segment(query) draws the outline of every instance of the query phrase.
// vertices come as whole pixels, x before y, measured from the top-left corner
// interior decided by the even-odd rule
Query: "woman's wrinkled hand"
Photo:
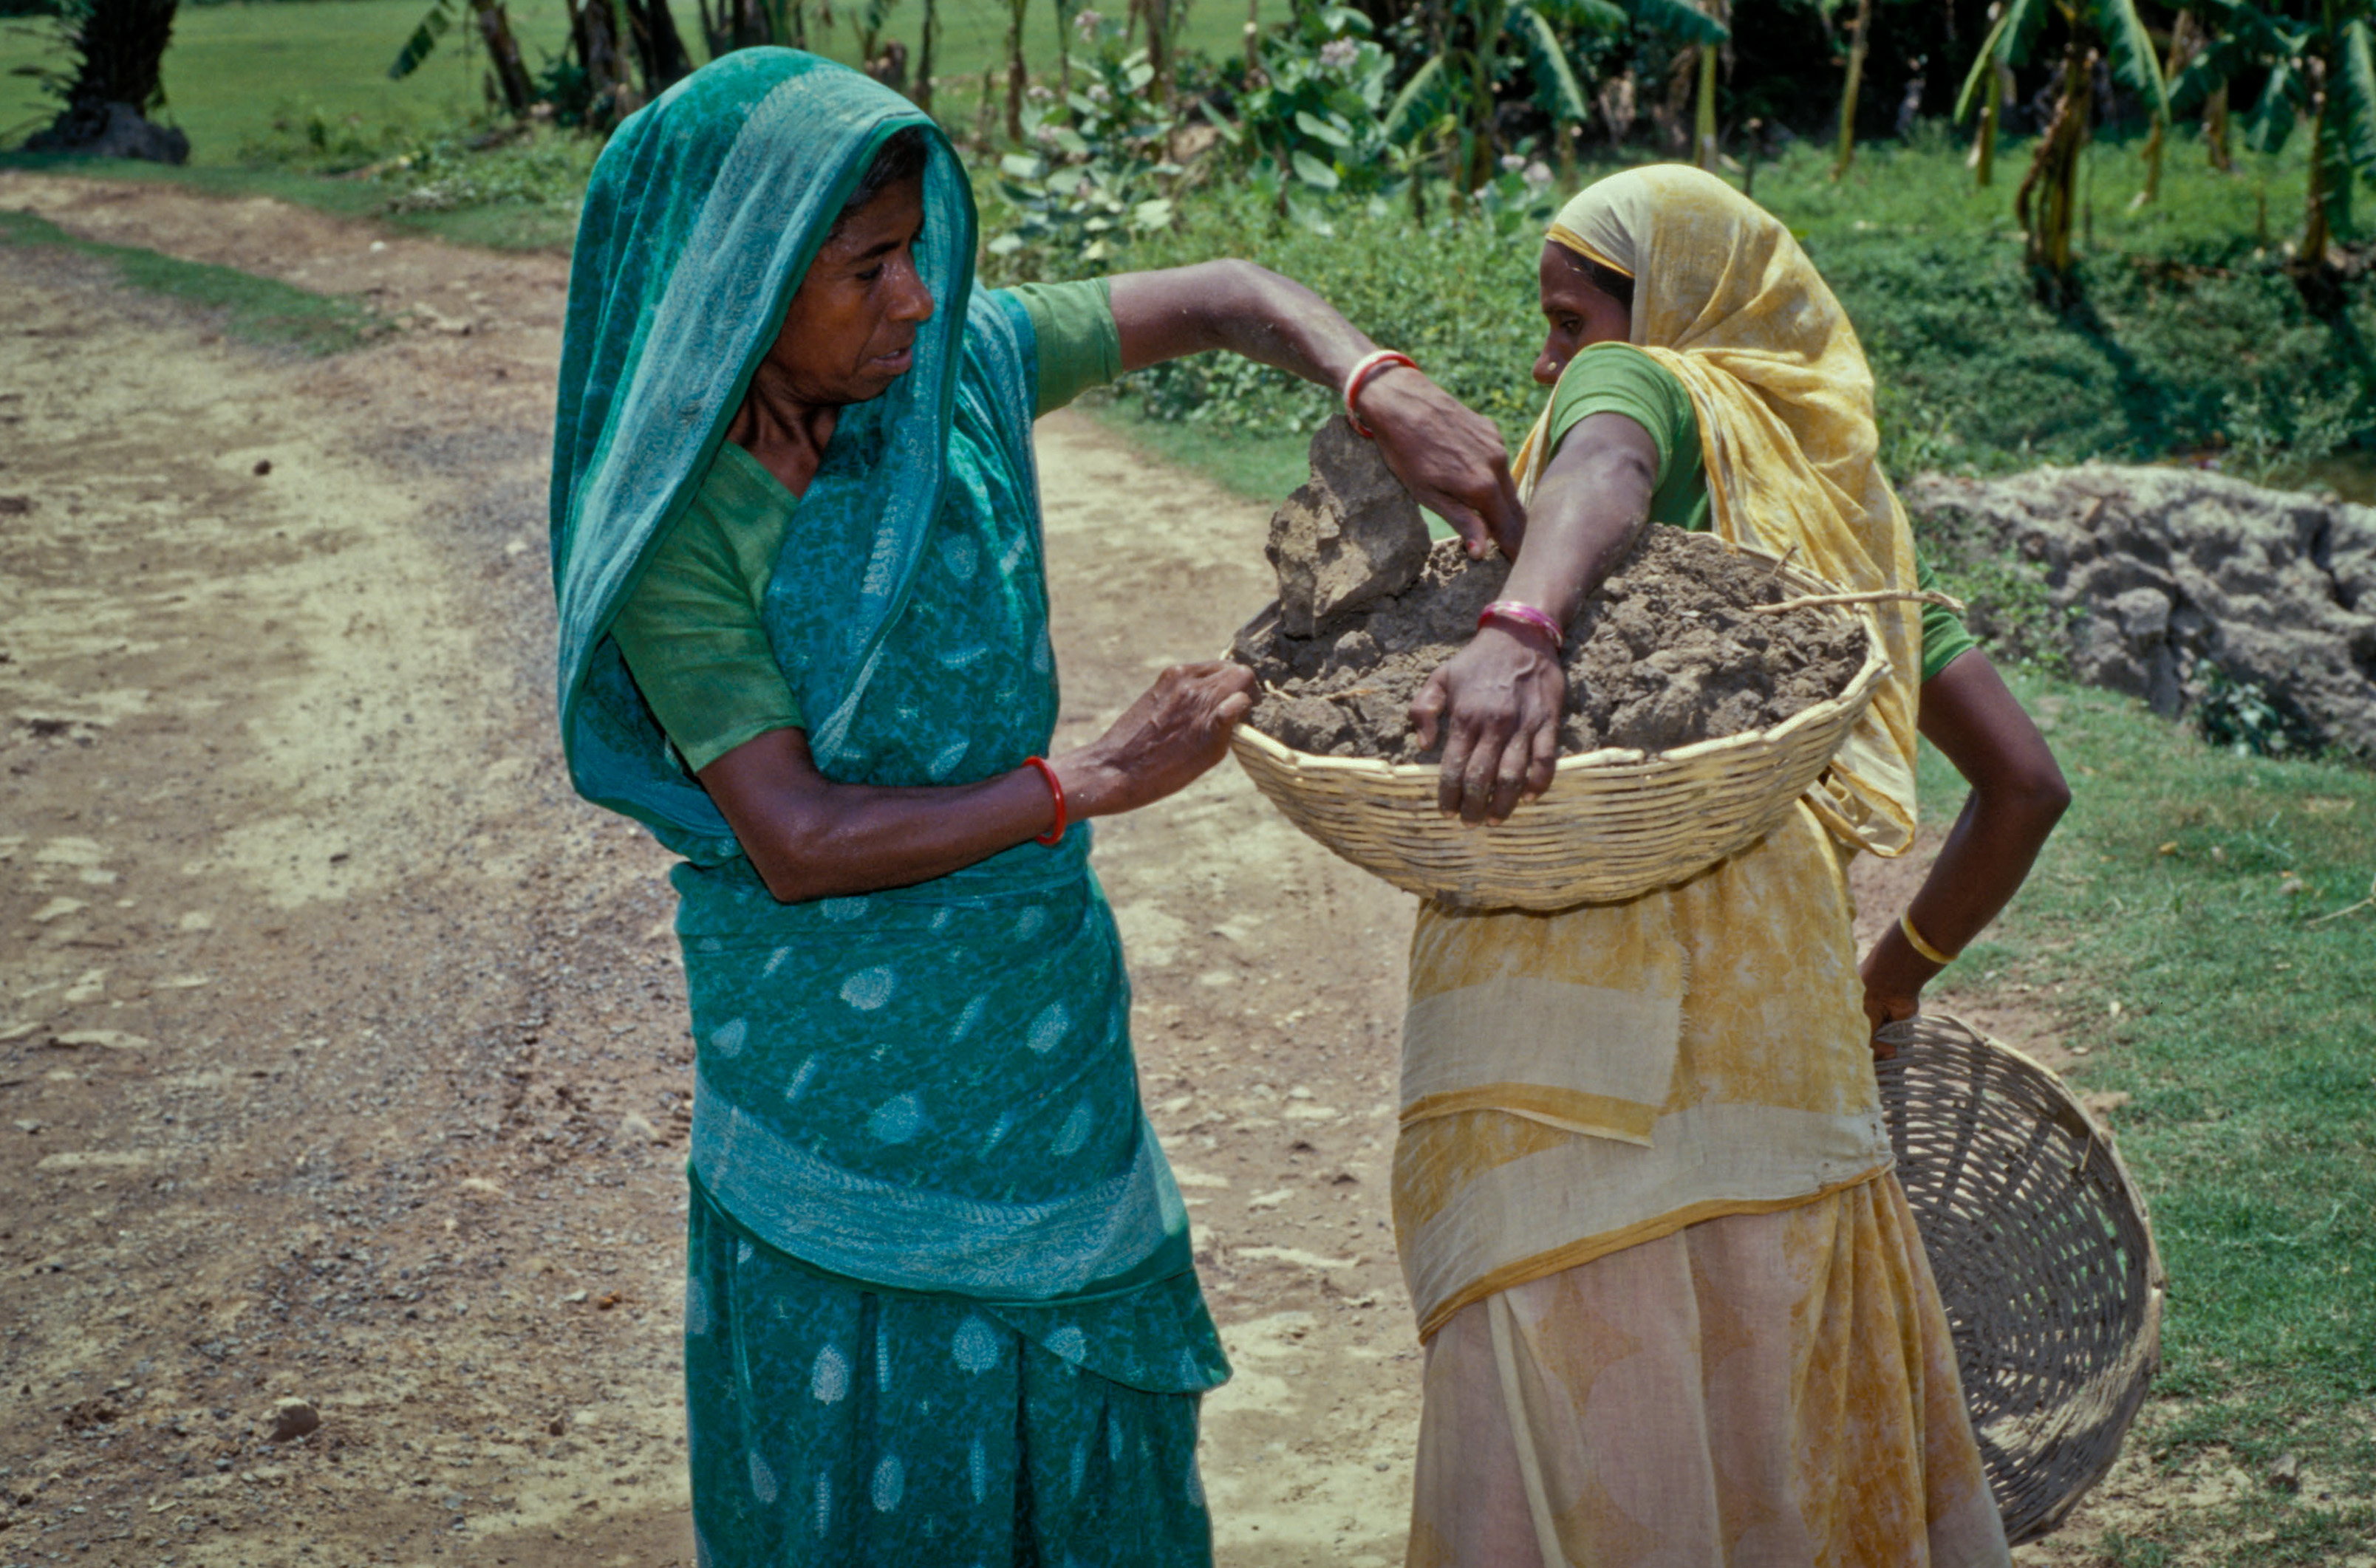
[[[1464,650],[1433,672],[1411,705],[1410,716],[1423,749],[1443,737],[1438,807],[1471,824],[1503,821],[1522,800],[1533,799],[1549,788],[1559,754],[1559,725],[1566,696],[1565,674],[1539,633],[1489,625]]]
[[[1218,762],[1227,751],[1231,729],[1250,713],[1255,683],[1252,671],[1232,663],[1214,662],[1170,667],[1097,741],[1051,760],[1064,789],[1069,816],[1075,820],[1135,809],[1175,793]]]
[[[1422,373],[1397,365],[1372,375],[1360,389],[1358,406],[1361,420],[1372,432],[1388,466],[1420,503],[1450,522],[1472,556],[1482,556],[1491,543],[1515,560],[1524,536],[1525,521],[1500,430],[1492,421],[1468,409]]]

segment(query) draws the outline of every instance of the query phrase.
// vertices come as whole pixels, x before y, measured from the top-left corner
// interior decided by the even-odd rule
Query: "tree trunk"
[[[1176,65],[1174,58],[1174,16],[1172,0],[1144,0],[1149,64],[1154,73],[1152,84],[1156,102],[1167,108],[1170,105]]]
[[[2233,165],[2229,136],[2228,88],[2223,84],[2210,94],[2205,104],[2203,124],[2203,132],[2207,159],[2211,167],[2222,172],[2232,172]]]
[[[2165,119],[2156,116],[2143,155],[2146,169],[2144,183],[2131,204],[2132,211],[2158,201],[2168,130]],[[2194,12],[2180,11],[2173,27],[2164,80],[2174,80],[2191,60],[2198,46]]]
[[[1702,170],[1715,171],[1718,158],[1717,103],[1718,49],[1713,43],[1701,45],[1693,143],[1693,164]]]
[[[1028,0],[1007,0],[1010,20],[1007,37],[1007,87],[1004,114],[1004,127],[1008,142],[1019,144],[1022,138],[1021,110],[1028,76],[1023,45],[1023,31]]]
[[[1248,0],[1247,18],[1244,31],[1245,64],[1250,83],[1258,69],[1259,0]]]
[[[2001,120],[2005,81],[2011,73],[1999,64],[1990,73],[1985,93],[1982,116],[1966,165],[1974,170],[1977,188],[1988,188],[1992,184],[1994,154]]]
[[[617,20],[611,0],[572,0],[572,37],[588,88],[588,124],[604,130],[624,115],[624,75],[620,54]]]
[[[667,0],[624,0],[629,33],[636,56],[646,98],[653,98],[692,72],[692,65]],[[500,0],[494,0],[492,8],[500,12]],[[515,45],[511,51],[515,61],[518,55]]]
[[[535,88],[509,25],[502,0],[473,0],[476,19],[487,48],[497,86],[507,112],[516,117],[526,114],[535,100]]]
[[[1853,161],[1855,150],[1855,119],[1862,73],[1867,53],[1872,13],[1872,0],[1859,0],[1840,113],[1835,160],[1831,178],[1835,182],[1843,178]]]
[[[933,110],[936,48],[940,28],[937,0],[922,0],[922,18],[921,26],[918,59],[911,97],[921,110],[930,115]]]
[[[2332,96],[2326,85],[2325,62],[2313,57],[2309,62],[2314,105],[2310,130],[2310,159],[2307,172],[2305,227],[2296,259],[2296,271],[2302,276],[2325,272],[2337,218],[2347,220],[2347,204],[2353,171],[2328,123]]]
[[[2065,53],[2061,95],[2047,131],[2040,136],[2029,168],[2016,195],[2015,210],[2025,230],[2026,262],[2043,274],[2054,293],[2063,292],[2072,265],[2072,229],[2076,198],[2075,187],[2080,158],[2088,138],[2096,52],[2075,36]]]

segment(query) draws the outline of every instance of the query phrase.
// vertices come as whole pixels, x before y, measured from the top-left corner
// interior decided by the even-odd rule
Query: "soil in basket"
[[[1814,608],[1764,615],[1748,609],[1790,595],[1770,563],[1730,553],[1716,538],[1655,525],[1571,625],[1564,657],[1570,699],[1560,738],[1564,754],[1622,746],[1653,753],[1711,738],[1768,728],[1845,690],[1865,661],[1866,633],[1858,620]],[[1232,654],[1264,682],[1251,722],[1264,733],[1308,754],[1432,761],[1441,750],[1420,749],[1407,711],[1427,677],[1474,637],[1479,610],[1501,594],[1510,564],[1499,557],[1472,561],[1449,539],[1433,547],[1417,581],[1400,592],[1329,618],[1310,636],[1290,635],[1276,606],[1241,632]]]

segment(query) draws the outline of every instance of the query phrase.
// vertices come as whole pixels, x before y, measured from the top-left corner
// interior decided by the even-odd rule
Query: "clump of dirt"
[[[1790,594],[1774,566],[1730,551],[1714,537],[1654,525],[1571,623],[1563,657],[1570,704],[1561,728],[1562,751],[1573,755],[1616,746],[1656,753],[1709,738],[1768,728],[1845,689],[1863,664],[1868,647],[1862,623],[1812,609],[1761,614],[1750,607],[1776,604]],[[1264,682],[1251,722],[1261,731],[1302,752],[1405,762],[1436,760],[1441,748],[1422,749],[1408,720],[1408,707],[1430,675],[1472,639],[1481,609],[1501,595],[1511,566],[1500,557],[1472,561],[1455,540],[1435,545],[1417,583],[1359,611],[1339,615],[1309,637],[1291,633],[1275,605],[1240,633],[1232,653]]]
[[[1386,465],[1373,442],[1360,436],[1340,413],[1317,430],[1310,447],[1310,477],[1274,514],[1265,552],[1278,579],[1281,622],[1292,635],[1312,637],[1334,625],[1346,614],[1406,589],[1417,580],[1430,551],[1428,532],[1415,501]]]

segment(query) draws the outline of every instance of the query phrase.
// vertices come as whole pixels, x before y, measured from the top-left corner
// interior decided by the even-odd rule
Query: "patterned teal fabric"
[[[1131,1564],[1133,1568],[1204,1568],[1210,1561],[1208,1512],[1194,1466],[1198,1401],[1093,1375],[992,1313],[962,1301],[811,1289],[796,1264],[737,1224],[695,1188],[685,1348],[698,1561],[707,1568],[728,1564],[1044,1565]],[[868,1444],[849,1441],[853,1428],[875,1435]]]
[[[1192,1268],[1184,1208],[1138,1102],[1119,939],[1078,826],[1053,848],[1027,843],[937,881],[858,897],[779,904],[671,751],[604,631],[659,535],[699,489],[754,363],[841,199],[887,125],[927,123],[864,77],[783,51],[742,51],[704,70],[626,123],[597,165],[574,269],[555,485],[565,737],[580,793],[641,820],[687,858],[673,870],[696,1050],[687,1352],[696,1526],[716,1563],[974,1562],[915,1545],[960,1529],[955,1497],[977,1484],[968,1434],[1004,1433],[980,1461],[1011,1534],[962,1533],[993,1562],[1098,1562],[1116,1542],[1098,1532],[1118,1518],[1204,1561],[1192,1456],[1195,1396],[1228,1374]],[[879,785],[962,784],[1010,771],[1048,746],[1058,712],[1030,434],[1036,346],[1022,305],[972,290],[973,216],[953,158],[933,132],[921,272],[940,308],[918,340],[916,367],[882,399],[845,408],[778,560],[761,616],[826,777]],[[1087,1492],[1046,1452],[1092,1432],[1115,1453]],[[986,1325],[1002,1373],[945,1362],[964,1324]],[[824,1399],[814,1391],[827,1344],[870,1397]],[[652,255],[621,241],[653,211],[705,215],[650,225]],[[740,354],[736,378],[697,360]],[[760,329],[710,319],[756,312]],[[911,1429],[931,1405],[936,1441]]]
[[[669,848],[709,865],[740,853],[721,815],[677,760],[629,677],[608,628],[644,564],[694,495],[816,248],[883,140],[903,126],[921,127],[931,139],[919,272],[944,306],[972,298],[974,218],[969,182],[935,124],[906,100],[853,71],[790,50],[739,50],[684,80],[624,123],[604,149],[589,183],[574,253],[559,384],[550,511],[559,620],[559,682],[564,748],[579,793],[647,823]],[[913,368],[885,396],[845,411],[833,447],[845,454],[804,495],[803,520],[858,555],[787,559],[788,590],[833,602],[829,632],[806,651],[823,702],[803,701],[818,757],[830,759],[861,699],[883,631],[903,601],[940,503],[959,347],[969,311],[944,307],[917,336]]]

